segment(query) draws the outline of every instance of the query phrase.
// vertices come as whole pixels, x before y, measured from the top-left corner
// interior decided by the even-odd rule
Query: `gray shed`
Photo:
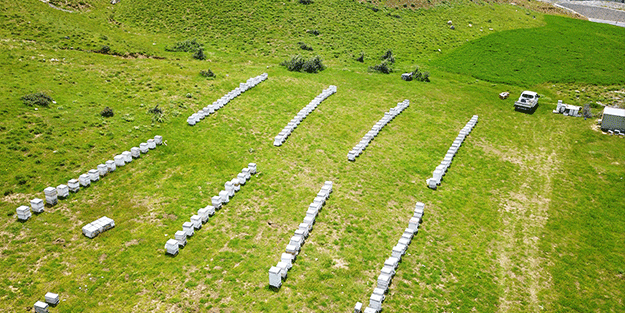
[[[609,107],[605,107],[603,112],[603,116],[601,122],[601,130],[620,130],[621,132],[625,132],[625,109]]]

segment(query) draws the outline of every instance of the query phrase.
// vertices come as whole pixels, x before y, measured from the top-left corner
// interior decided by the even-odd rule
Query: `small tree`
[[[108,106],[100,112],[100,115],[104,117],[110,117],[114,116],[114,114],[113,110],[109,107]]]
[[[48,107],[52,102],[53,104],[53,99],[49,96],[46,94],[42,92],[36,92],[38,93],[29,94],[22,97],[21,99],[25,105],[30,106],[37,106]]]
[[[199,60],[205,60],[206,58],[206,57],[203,51],[203,48],[199,48],[195,54],[193,54],[193,58]]]

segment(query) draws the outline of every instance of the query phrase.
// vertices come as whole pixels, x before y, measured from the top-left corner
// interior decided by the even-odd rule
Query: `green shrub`
[[[284,66],[290,71],[305,72],[312,73],[316,73],[322,71],[326,68],[323,64],[320,56],[316,56],[306,61],[301,55],[297,55],[288,60],[283,61],[280,65]]]
[[[361,53],[360,57],[359,57],[355,60],[362,63],[364,63],[364,53]]]
[[[314,1],[312,0],[299,0],[300,3],[306,5],[314,3]]]
[[[36,92],[38,93],[29,94],[22,97],[21,99],[25,105],[30,106],[38,106],[47,107],[52,103],[54,102],[52,98],[46,94],[42,92]]]
[[[213,79],[217,76],[211,71],[213,70],[207,69],[209,70],[202,70],[200,71],[200,75],[206,78]]]
[[[393,71],[392,66],[392,64],[385,60],[379,64],[374,66],[370,66],[369,69],[369,71],[382,73],[387,74],[391,73]]]
[[[317,36],[321,33],[317,30],[315,29],[313,30],[309,30],[305,31],[309,34],[311,34]]]
[[[300,49],[308,51],[313,51],[313,48],[310,46],[309,46],[302,42],[297,43],[300,45]]]
[[[178,42],[171,48],[167,48],[166,46],[165,50],[171,52],[192,52],[196,51],[202,47],[202,45],[195,40],[197,39],[193,39],[191,40],[187,40]]]
[[[100,115],[104,117],[110,117],[114,116],[114,114],[113,110],[109,107],[108,106],[100,112]]]
[[[395,59],[393,55],[392,50],[388,49],[385,54],[381,57],[381,60],[387,61],[388,63],[393,64],[395,63]]]
[[[430,82],[429,77],[430,76],[429,72],[421,72],[418,66],[417,66],[415,70],[415,71],[412,72],[412,76],[414,80],[425,82]]]
[[[204,53],[202,48],[199,48],[195,54],[193,56],[194,59],[201,60],[205,60],[206,58],[206,57]]]

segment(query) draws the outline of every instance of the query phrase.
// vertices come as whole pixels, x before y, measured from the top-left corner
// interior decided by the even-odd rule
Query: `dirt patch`
[[[345,269],[349,269],[348,265],[349,265],[345,260],[341,259],[333,259],[333,267],[336,268]]]
[[[139,244],[139,240],[135,239],[132,240],[124,243],[125,246],[128,247],[132,246],[137,245]]]

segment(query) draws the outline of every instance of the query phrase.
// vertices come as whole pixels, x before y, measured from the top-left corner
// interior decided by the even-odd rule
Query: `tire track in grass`
[[[499,150],[483,141],[480,145],[486,153],[501,157],[503,161],[510,162],[519,167],[518,175],[521,182],[519,188],[510,192],[502,199],[499,211],[501,226],[500,234],[501,239],[497,248],[498,280],[501,290],[498,306],[498,312],[537,312],[543,309],[542,301],[538,298],[541,290],[550,288],[551,280],[550,274],[545,268],[546,262],[541,256],[539,241],[548,219],[548,211],[550,206],[552,185],[551,175],[557,165],[555,153],[548,153],[542,148],[538,154],[513,149]]]

